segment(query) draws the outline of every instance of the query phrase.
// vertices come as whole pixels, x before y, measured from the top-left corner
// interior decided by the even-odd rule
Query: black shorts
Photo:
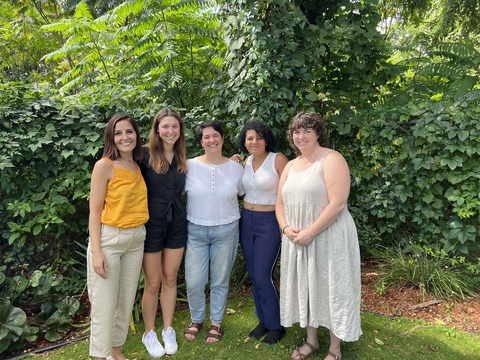
[[[164,248],[175,249],[186,247],[187,237],[187,225],[185,204],[166,203],[161,201],[149,200],[149,210],[150,220],[145,224],[146,234],[144,252],[151,253],[162,251]]]

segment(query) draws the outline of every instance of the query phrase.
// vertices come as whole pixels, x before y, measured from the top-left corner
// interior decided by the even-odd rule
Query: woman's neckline
[[[222,154],[222,157],[217,159],[210,159],[205,156],[206,155],[201,155],[196,158],[196,159],[202,163],[208,165],[213,165],[217,166],[222,165],[228,163],[229,159],[225,157]]]

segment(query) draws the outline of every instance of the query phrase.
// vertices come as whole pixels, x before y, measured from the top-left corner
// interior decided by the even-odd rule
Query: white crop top
[[[244,200],[252,204],[269,205],[275,205],[276,201],[279,180],[279,176],[275,168],[275,163],[276,153],[270,152],[260,167],[254,173],[252,164],[253,156],[249,156],[245,165],[245,171],[242,180],[243,186],[245,190],[245,195]]]
[[[187,160],[187,169],[185,190],[187,195],[187,219],[191,222],[197,225],[208,226],[215,226],[228,224],[240,219],[239,205],[237,197],[244,194],[242,183],[242,178],[244,171],[243,165],[231,160],[221,165],[206,164],[196,158]]]

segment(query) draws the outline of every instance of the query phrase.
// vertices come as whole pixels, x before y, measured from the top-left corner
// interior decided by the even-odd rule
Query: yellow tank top
[[[113,178],[108,182],[104,206],[101,217],[101,223],[111,226],[124,229],[138,227],[146,223],[149,218],[146,185],[138,165],[136,172],[113,166],[114,172]]]

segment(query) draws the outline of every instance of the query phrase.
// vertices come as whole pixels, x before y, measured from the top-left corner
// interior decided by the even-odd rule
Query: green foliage
[[[51,21],[56,21],[68,14],[55,0],[41,1],[29,1],[5,0],[0,3],[0,57],[2,61],[0,67],[0,79],[5,81],[46,82],[53,83],[55,78],[54,69],[55,63],[46,64],[40,61],[43,55],[53,50],[64,42],[60,34],[47,34],[41,30],[41,26],[47,24]]]
[[[17,259],[35,264],[48,260],[53,261],[63,251],[69,249],[71,239],[65,238],[66,234],[73,237],[86,230],[88,209],[86,201],[89,192],[90,172],[96,155],[103,146],[102,131],[105,116],[93,108],[87,116],[73,111],[60,114],[60,103],[54,99],[54,94],[16,84],[0,85],[0,127],[2,155],[0,162],[1,187],[0,204],[2,210],[1,234],[14,249],[24,249],[21,255],[11,252],[4,255],[3,260],[6,264]],[[56,241],[47,241],[55,237]]]
[[[212,11],[213,1],[126,1],[96,19],[85,2],[80,2],[73,17],[44,27],[45,32],[60,33],[69,38],[62,47],[44,56],[45,61],[64,61],[69,60],[72,65],[69,71],[64,71],[58,80],[62,85],[62,91],[81,93],[93,93],[99,101],[109,100],[110,94],[128,107],[141,101],[145,103],[159,102],[179,109],[189,109],[204,103],[202,90],[203,82],[211,80],[218,70],[214,46],[218,41],[218,19]]]
[[[24,341],[33,341],[37,338],[36,334],[40,328],[44,337],[49,341],[55,341],[61,339],[64,334],[69,331],[73,315],[83,311],[84,307],[80,299],[82,295],[69,296],[64,293],[79,294],[85,288],[84,281],[81,281],[80,287],[74,287],[75,282],[62,276],[59,268],[43,266],[31,272],[25,264],[21,269],[8,269],[13,275],[9,276],[6,266],[0,266],[0,326],[5,326],[2,331],[0,327],[0,353],[21,347]],[[30,310],[35,314],[34,321],[28,323],[24,311],[14,305],[22,306],[25,302],[29,304]],[[13,333],[8,334],[7,330]]]
[[[295,113],[301,110],[317,111],[327,116],[330,128],[342,134],[348,134],[355,123],[355,108],[367,107],[376,96],[376,91],[390,76],[390,66],[385,63],[385,50],[382,35],[375,29],[380,20],[373,2],[365,1],[316,2],[314,6],[309,1],[297,1],[295,6],[291,2],[277,1],[244,1],[223,1],[220,13],[225,19],[225,42],[227,46],[223,67],[224,73],[210,89],[212,95],[209,101],[217,118],[235,118],[238,130],[244,122],[253,118],[260,118],[268,123],[281,141],[282,150],[288,155],[292,152],[287,146],[284,133],[285,125]]]
[[[35,340],[37,336],[38,328],[32,327],[29,326],[25,312],[21,309],[13,306],[7,303],[0,302],[0,354],[7,351],[11,351],[22,348],[24,340],[30,341],[30,342]]]
[[[394,107],[394,103],[378,107],[376,112],[362,114],[363,122],[371,124],[359,130],[356,143],[349,147],[349,162],[357,165],[351,170],[353,179],[350,199],[355,212],[364,214],[358,227],[368,229],[375,228],[382,236],[384,245],[388,246],[390,241],[399,241],[403,247],[412,237],[420,244],[438,243],[452,255],[458,251],[465,253],[478,247],[477,225],[480,217],[480,186],[477,162],[480,136],[478,121],[480,110],[480,92],[474,91],[455,102],[422,101],[416,103],[412,101],[406,106]],[[361,236],[362,245],[375,245],[367,238]],[[395,239],[395,234],[399,234],[407,240]]]
[[[439,38],[447,37],[454,35],[460,38],[471,35],[475,36],[480,34],[480,19],[477,0],[379,0],[379,9],[385,25],[400,22],[433,32]],[[391,32],[389,30],[387,25],[387,32]]]
[[[384,254],[384,261],[380,264],[380,268],[383,272],[379,277],[376,283],[377,288],[384,292],[385,289],[393,285],[404,286],[414,286],[420,289],[424,294],[429,293],[434,294],[436,298],[441,299],[460,298],[464,299],[469,296],[476,296],[476,291],[478,290],[470,280],[464,257],[450,257],[445,250],[435,250],[427,246],[422,246],[414,245],[408,248],[409,252],[400,249],[394,250],[387,250]]]

